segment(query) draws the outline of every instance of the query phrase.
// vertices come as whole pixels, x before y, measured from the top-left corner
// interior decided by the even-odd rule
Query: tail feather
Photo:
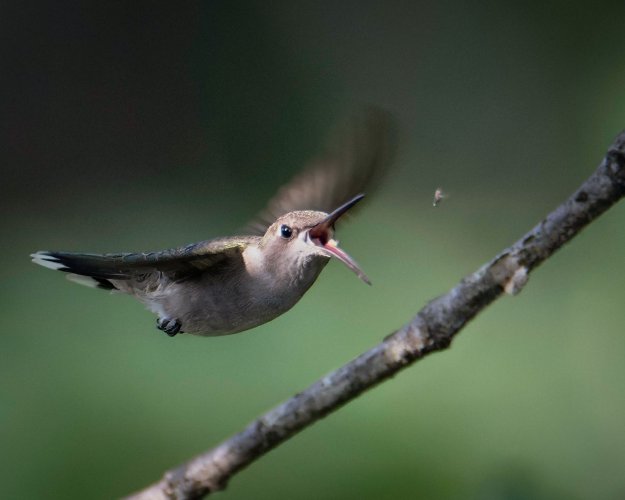
[[[32,259],[34,263],[50,269],[70,273],[67,278],[73,281],[85,285],[110,290],[117,289],[110,280],[126,280],[131,278],[131,276],[118,268],[116,258],[95,254],[84,254],[64,252],[56,252],[40,251],[31,255]]]
[[[94,288],[109,290],[119,290],[109,280],[101,278],[96,278],[92,277],[70,273],[67,275],[67,279],[75,283]]]
[[[69,269],[51,254],[46,252],[41,251],[30,255],[33,263],[37,264],[42,266],[53,270],[57,270],[68,271]]]

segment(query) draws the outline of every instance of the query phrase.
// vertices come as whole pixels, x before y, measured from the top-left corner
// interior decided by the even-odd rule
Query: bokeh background
[[[3,264],[0,268],[0,495],[4,498],[111,498],[130,493],[158,479],[162,472],[242,429],[252,419],[370,347],[410,319],[425,302],[442,293],[523,234],[568,195],[592,172],[615,135],[625,127],[624,2],[461,2],[452,0],[412,2],[5,2],[0,6],[1,108],[1,233]],[[625,497],[625,310],[625,204],[611,210],[533,274],[521,296],[499,300],[461,333],[449,351],[431,356],[276,449],[233,479],[223,498],[288,498],[613,499]],[[232,233],[317,151],[338,119],[366,102],[388,109],[399,123],[399,149],[394,174],[338,236],[375,282],[367,288],[339,263],[331,263],[313,288],[293,310],[273,322],[241,335],[220,338],[168,337],[154,328],[155,318],[132,299],[69,284],[61,276],[30,264],[27,255],[35,250],[114,251],[153,250]],[[430,205],[437,186],[452,195],[440,207]]]

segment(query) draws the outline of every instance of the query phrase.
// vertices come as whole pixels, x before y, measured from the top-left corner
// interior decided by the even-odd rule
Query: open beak
[[[364,198],[364,194],[359,194],[335,210],[319,223],[308,230],[308,237],[311,243],[322,248],[327,251],[330,255],[335,257],[341,261],[358,276],[361,280],[370,285],[372,284],[369,279],[352,258],[338,246],[338,242],[331,237],[334,229],[335,222],[346,212],[357,203]]]

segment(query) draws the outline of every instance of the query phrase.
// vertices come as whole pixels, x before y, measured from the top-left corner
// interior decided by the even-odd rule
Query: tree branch
[[[431,301],[404,327],[385,338],[383,342],[342,367],[324,377],[308,388],[252,422],[244,430],[225,441],[215,448],[166,473],[161,481],[130,497],[135,500],[158,499],[187,499],[198,498],[224,488],[231,477],[250,463],[306,427],[428,354],[448,347],[456,333],[483,309],[503,293],[514,295],[520,291],[527,281],[529,273],[591,222],[618,201],[625,193],[625,130],[616,139],[598,168],[573,195],[518,241],[474,273],[466,277],[446,294]]]

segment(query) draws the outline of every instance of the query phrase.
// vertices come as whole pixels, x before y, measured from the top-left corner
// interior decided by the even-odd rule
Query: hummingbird
[[[157,316],[157,328],[172,337],[180,333],[213,336],[238,333],[271,321],[293,307],[313,284],[330,259],[338,259],[367,284],[372,284],[356,261],[339,246],[334,234],[336,222],[365,196],[360,192],[374,186],[389,165],[392,154],[392,128],[388,114],[376,108],[368,108],[348,122],[348,127],[338,134],[338,140],[287,184],[280,189],[267,206],[247,227],[243,235],[215,238],[175,248],[153,252],[100,254],[53,251],[40,251],[31,255],[33,262],[51,269],[66,272],[70,280],[93,287],[134,296]]]

